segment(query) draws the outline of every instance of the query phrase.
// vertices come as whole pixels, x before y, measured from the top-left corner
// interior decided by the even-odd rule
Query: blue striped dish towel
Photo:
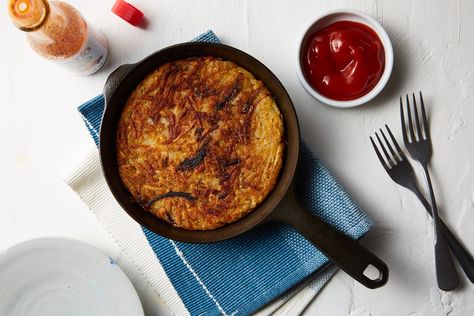
[[[293,229],[276,224],[263,226],[230,240],[208,244],[193,244],[168,240],[144,228],[143,231],[152,249],[184,304],[191,315],[249,315],[304,280],[322,270],[330,262],[322,253]],[[356,240],[360,238],[371,228],[372,223],[368,216],[362,212],[320,160],[319,161],[303,143],[296,178],[296,191],[308,210],[319,216],[328,223]],[[78,108],[96,144],[98,143],[98,133],[104,108],[104,100],[101,94]],[[219,43],[218,39],[211,30],[193,40]],[[321,278],[320,282],[324,284],[328,280],[327,276]]]

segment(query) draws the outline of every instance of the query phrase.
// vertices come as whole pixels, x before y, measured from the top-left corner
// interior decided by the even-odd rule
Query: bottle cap
[[[13,22],[16,27],[23,31],[34,31],[40,28],[46,21],[49,14],[50,9],[47,0],[9,0],[8,7],[8,12]]]
[[[129,23],[135,26],[138,25],[141,21],[144,15],[142,12],[127,2],[123,0],[116,0],[116,1],[112,9],[112,12],[120,17]]]

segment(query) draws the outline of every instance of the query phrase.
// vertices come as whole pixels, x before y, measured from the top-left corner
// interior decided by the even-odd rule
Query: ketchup
[[[365,95],[374,88],[382,76],[385,65],[385,55],[383,45],[376,33],[369,27],[361,23],[350,21],[338,21],[312,34],[305,49],[305,57],[303,61],[303,69],[308,82],[320,93],[329,98],[342,101],[353,100]]]

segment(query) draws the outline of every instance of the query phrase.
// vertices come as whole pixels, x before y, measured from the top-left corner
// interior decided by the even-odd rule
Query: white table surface
[[[105,66],[97,73],[88,77],[77,77],[38,57],[28,46],[22,33],[12,26],[2,3],[0,22],[2,48],[0,52],[0,135],[2,147],[0,158],[0,198],[0,250],[25,240],[47,236],[64,236],[84,241],[96,246],[125,266],[129,263],[116,244],[85,206],[63,181],[66,174],[95,147],[75,107],[100,92],[109,73],[123,63],[137,61],[158,49],[174,43],[186,41],[210,28],[225,42],[248,52],[263,62],[280,78],[294,101],[299,117],[304,139],[340,180],[343,185],[375,221],[375,228],[362,242],[381,257],[390,267],[390,280],[386,286],[377,290],[367,290],[340,271],[306,310],[305,315],[465,315],[474,314],[474,287],[461,272],[462,286],[454,292],[444,293],[437,289],[434,270],[432,225],[422,206],[411,193],[395,185],[385,173],[372,150],[368,136],[388,122],[400,140],[398,97],[403,93],[422,90],[429,110],[434,146],[431,168],[440,212],[448,224],[463,240],[470,252],[474,254],[474,150],[472,144],[474,133],[474,18],[474,1],[362,1],[283,0],[237,1],[192,0],[130,1],[145,12],[149,22],[147,29],[134,28],[110,13],[114,1],[71,1],[89,21],[106,35],[110,49],[110,56]],[[354,8],[367,12],[383,24],[392,39],[395,53],[395,67],[389,83],[380,96],[365,106],[347,110],[338,110],[321,104],[311,98],[298,83],[294,67],[297,42],[306,26],[320,14],[335,8]],[[138,273],[132,273],[131,278],[141,297],[148,315],[165,311]]]

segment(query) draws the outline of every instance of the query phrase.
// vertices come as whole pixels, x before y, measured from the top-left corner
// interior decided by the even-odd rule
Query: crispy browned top
[[[239,219],[247,214],[262,202],[275,185],[282,165],[283,143],[283,121],[277,105],[266,87],[250,73],[234,63],[210,57],[201,57],[174,61],[163,65],[146,77],[129,97],[120,119],[117,135],[117,150],[119,169],[122,180],[133,196],[155,215],[177,227],[193,230],[206,230],[216,228]]]

